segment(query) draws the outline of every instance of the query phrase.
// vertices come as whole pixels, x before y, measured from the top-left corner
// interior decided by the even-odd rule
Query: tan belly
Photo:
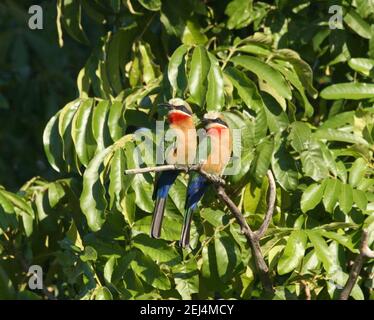
[[[175,146],[166,152],[166,162],[169,164],[179,164],[184,165],[189,164],[193,164],[196,158],[197,140],[196,130],[193,128],[174,128],[170,128],[175,130],[171,134],[175,140]]]

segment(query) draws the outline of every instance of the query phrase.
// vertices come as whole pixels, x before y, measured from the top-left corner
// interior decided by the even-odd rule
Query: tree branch
[[[241,232],[245,235],[251,247],[254,258],[255,265],[257,270],[259,274],[260,280],[263,286],[264,290],[268,293],[273,293],[274,291],[271,279],[269,274],[269,270],[267,265],[262,254],[260,246],[259,239],[256,234],[252,231],[244,217],[239,209],[227,194],[222,186],[217,186],[217,192],[222,201],[226,204],[229,209],[236,219],[241,228]]]
[[[255,232],[257,237],[260,239],[266,232],[268,228],[272,218],[274,210],[276,198],[276,186],[274,177],[271,170],[267,170],[267,175],[269,182],[269,186],[270,188],[268,198],[268,208],[263,222],[259,229]]]
[[[235,218],[241,229],[241,232],[245,235],[253,253],[255,265],[258,272],[260,280],[265,291],[270,294],[274,293],[273,286],[268,267],[261,251],[260,242],[262,235],[266,232],[271,220],[273,214],[276,196],[276,187],[274,177],[270,169],[267,173],[269,181],[270,187],[268,199],[269,203],[267,212],[264,221],[258,231],[252,231],[242,213],[232,200],[227,194],[224,188],[225,182],[223,179],[217,176],[209,174],[203,171],[200,164],[195,165],[165,165],[161,166],[126,170],[124,174],[137,174],[151,172],[158,172],[172,170],[178,170],[187,172],[191,171],[195,171],[206,177],[216,188],[218,196],[226,205]]]
[[[210,174],[206,172],[201,169],[201,164],[185,165],[172,164],[170,165],[165,165],[152,167],[138,168],[125,170],[124,174],[126,175],[146,173],[152,172],[173,171],[173,170],[180,171],[188,172],[193,171],[199,172],[201,175],[205,177],[210,181],[215,184],[221,185],[225,185],[225,181],[221,178],[215,175]]]
[[[339,300],[347,300],[350,295],[353,288],[356,283],[366,258],[373,259],[374,257],[374,251],[371,250],[368,245],[368,230],[363,230],[360,246],[360,251],[354,262],[350,272],[349,277],[340,295]]]

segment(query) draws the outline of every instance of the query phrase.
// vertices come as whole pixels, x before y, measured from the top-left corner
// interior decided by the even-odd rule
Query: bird
[[[173,98],[166,103],[158,104],[168,109],[167,119],[170,125],[170,129],[174,130],[176,139],[174,144],[166,156],[166,162],[169,164],[178,164],[183,165],[192,164],[196,156],[197,141],[196,130],[194,122],[192,109],[188,103],[182,99],[178,98]],[[155,204],[150,233],[151,238],[160,238],[161,232],[162,222],[164,215],[166,200],[170,189],[178,176],[179,172],[175,170],[171,170],[161,172],[156,180],[153,195],[153,200],[155,200]]]
[[[218,112],[209,112],[204,115],[203,123],[206,131],[206,136],[199,145],[199,150],[203,150],[207,155],[206,159],[201,161],[201,170],[209,174],[220,176],[222,175],[225,168],[230,159],[232,151],[232,139],[230,130],[223,115]],[[197,171],[191,174],[187,189],[187,193],[185,205],[185,212],[183,225],[180,238],[179,245],[184,248],[189,247],[190,239],[190,230],[193,213],[194,213],[200,200],[203,196],[209,186],[209,182],[206,177],[202,176]]]

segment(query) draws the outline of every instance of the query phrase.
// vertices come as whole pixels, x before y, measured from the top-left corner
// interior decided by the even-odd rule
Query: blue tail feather
[[[166,201],[167,196],[171,186],[175,181],[179,173],[176,171],[166,171],[161,173],[155,185],[153,195],[153,199],[156,200],[153,215],[152,223],[151,227],[150,236],[154,238],[159,238],[161,233],[161,229],[164,213]]]
[[[193,213],[197,207],[198,203],[205,193],[208,186],[207,179],[200,175],[196,175],[191,178],[188,186],[187,193],[187,197],[185,207],[185,215],[179,244],[182,247],[188,247],[190,239],[190,229],[192,218]]]

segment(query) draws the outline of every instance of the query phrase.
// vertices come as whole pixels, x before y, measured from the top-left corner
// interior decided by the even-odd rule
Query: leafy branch
[[[353,288],[357,281],[359,275],[363,266],[364,261],[368,258],[370,259],[374,259],[374,251],[369,248],[368,243],[368,230],[363,230],[362,236],[360,244],[359,253],[354,262],[350,272],[349,277],[340,295],[339,300],[347,300],[350,295]]]

